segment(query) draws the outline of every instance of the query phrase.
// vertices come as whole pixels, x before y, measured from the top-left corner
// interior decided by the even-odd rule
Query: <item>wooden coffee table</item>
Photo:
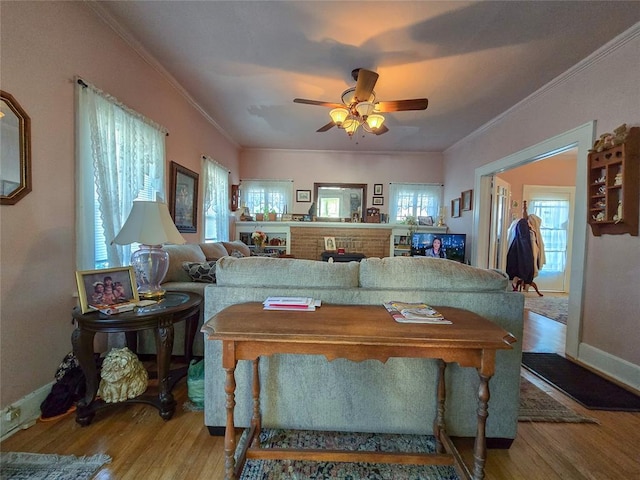
[[[227,416],[225,438],[225,480],[238,479],[246,458],[355,462],[455,465],[463,478],[477,480],[484,478],[486,451],[485,427],[488,414],[489,380],[494,374],[496,350],[511,349],[510,344],[517,341],[512,335],[485,318],[469,311],[448,307],[435,307],[454,323],[450,325],[401,324],[394,321],[383,306],[343,305],[324,304],[314,312],[264,311],[261,303],[248,303],[230,306],[213,317],[203,328],[210,340],[222,340],[222,366],[226,372],[225,390]],[[437,410],[434,426],[437,452],[424,454],[327,450],[260,448],[258,439],[261,427],[259,365],[260,355],[286,354],[322,354],[329,360],[344,358],[359,362],[363,360],[374,359],[385,362],[391,357],[438,358],[437,395]],[[474,448],[473,472],[466,466],[446,432],[444,417],[445,401],[445,386],[444,379],[446,364],[453,362],[477,369],[480,379],[478,392],[477,431]],[[251,360],[253,364],[253,410],[249,438],[245,447],[235,462],[236,441],[234,423],[235,393],[235,370],[238,360]]]

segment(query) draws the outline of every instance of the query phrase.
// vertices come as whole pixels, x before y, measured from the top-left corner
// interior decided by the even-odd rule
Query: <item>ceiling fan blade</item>
[[[344,108],[344,104],[326,102],[313,100],[304,99],[298,98],[296,98],[293,100],[295,104],[296,103],[312,105],[323,106],[333,108]]]
[[[381,135],[389,131],[389,128],[385,125],[384,124],[375,131],[373,132],[377,135]]]
[[[379,76],[376,72],[360,68],[358,72],[357,82],[356,84],[354,96],[358,102],[368,101],[373,91],[375,85]]]
[[[382,101],[376,103],[376,111],[381,112],[412,111],[413,110],[425,110],[428,105],[428,98],[420,98],[418,99],[403,100],[391,101]]]
[[[318,129],[316,132],[325,132],[329,130],[336,125],[335,124],[333,121],[332,121]]]

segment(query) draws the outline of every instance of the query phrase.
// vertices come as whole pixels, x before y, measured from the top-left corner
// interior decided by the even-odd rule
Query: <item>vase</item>
[[[264,247],[263,243],[260,243],[254,242],[255,244],[255,253],[263,253],[264,251]]]

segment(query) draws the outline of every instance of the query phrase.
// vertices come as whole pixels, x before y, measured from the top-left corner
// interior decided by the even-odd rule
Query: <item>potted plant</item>
[[[265,214],[268,215],[268,220],[271,221],[276,221],[277,217],[277,215],[276,211],[272,208]]]

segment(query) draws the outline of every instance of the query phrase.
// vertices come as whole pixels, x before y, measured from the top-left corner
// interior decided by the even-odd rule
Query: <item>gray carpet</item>
[[[568,295],[556,296],[552,294],[546,294],[542,297],[535,295],[534,297],[530,292],[525,295],[525,309],[546,317],[566,325],[568,314]]]
[[[89,480],[105,464],[110,462],[112,458],[107,455],[98,455],[78,457],[71,455],[40,454],[17,452],[0,452],[0,479],[6,480]]]

